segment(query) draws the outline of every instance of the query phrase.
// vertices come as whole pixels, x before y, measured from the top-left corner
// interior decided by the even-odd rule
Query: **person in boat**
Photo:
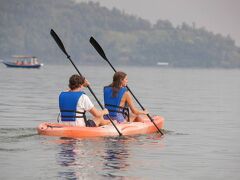
[[[143,111],[136,108],[133,101],[132,97],[130,93],[127,89],[128,78],[126,73],[119,71],[114,74],[112,83],[109,85],[104,87],[104,102],[105,108],[107,108],[109,112],[109,116],[114,120],[115,120],[119,123],[122,123],[127,121],[132,122],[143,122],[143,118],[140,116],[148,114],[148,111],[146,110]],[[104,119],[108,119],[108,117],[104,115]],[[129,107],[132,113],[130,115],[129,111]]]
[[[18,59],[16,62],[16,65],[21,65],[21,63]]]
[[[39,64],[36,58],[33,59],[33,64],[36,65],[34,64]]]
[[[69,82],[69,88],[71,89],[65,92],[61,92],[59,96],[59,106],[61,115],[61,119],[63,123],[68,125],[83,126],[97,126],[109,124],[110,122],[106,120],[104,120],[103,115],[107,114],[109,113],[107,109],[101,110],[96,109],[91,101],[87,95],[83,92],[83,88],[88,86],[89,82],[83,77],[76,74],[75,74],[70,77]],[[88,112],[93,115],[93,120],[87,120],[85,113]]]

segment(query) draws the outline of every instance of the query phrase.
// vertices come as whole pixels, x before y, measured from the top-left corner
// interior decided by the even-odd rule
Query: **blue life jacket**
[[[115,98],[112,96],[113,92],[112,87],[108,86],[104,87],[104,103],[106,110],[107,108],[109,112],[109,116],[115,120],[117,120],[119,122],[123,122],[127,116],[129,119],[129,109],[125,107],[121,107],[120,104],[122,98],[124,93],[128,90],[127,89],[126,87],[121,88],[118,92],[118,93]],[[108,119],[106,115],[103,117],[106,119]]]
[[[86,121],[85,111],[83,112],[81,112],[77,111],[77,104],[79,99],[84,92],[80,92],[82,91],[78,92],[61,92],[61,94],[59,96],[59,107],[61,114],[61,120],[64,121],[75,121],[77,117],[78,118],[84,118],[85,123]],[[80,115],[77,115],[78,114]]]

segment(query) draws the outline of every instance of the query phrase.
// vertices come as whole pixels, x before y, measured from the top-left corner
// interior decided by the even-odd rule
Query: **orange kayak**
[[[76,138],[89,137],[97,137],[114,136],[118,136],[119,134],[118,133],[112,124],[98,127],[86,127],[70,126],[58,123],[51,123],[45,122],[40,124],[37,128],[38,134],[43,135],[49,136],[70,137]],[[150,134],[151,133],[157,132],[157,129],[151,121],[146,117],[143,122],[135,122],[120,124],[116,124],[117,128],[121,132],[123,136],[127,135]],[[163,128],[164,121],[163,117],[159,116],[154,116],[153,119],[158,128],[161,129]]]

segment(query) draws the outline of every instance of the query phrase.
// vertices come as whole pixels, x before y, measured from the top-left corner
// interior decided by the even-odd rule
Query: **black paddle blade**
[[[91,36],[90,40],[89,40],[92,45],[95,49],[102,57],[104,59],[107,61],[108,61],[108,60],[103,50],[97,41],[92,37]]]
[[[64,46],[62,42],[58,36],[54,31],[55,30],[51,29],[50,33],[54,40],[55,40],[59,47],[67,57],[70,57],[66,51]]]

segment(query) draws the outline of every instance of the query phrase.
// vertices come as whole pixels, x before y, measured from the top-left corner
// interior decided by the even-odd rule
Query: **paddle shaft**
[[[54,31],[55,30],[51,29],[50,33],[58,45],[59,47],[67,57],[70,61],[80,76],[82,76],[80,72],[72,60],[70,56],[65,49],[65,48],[62,42],[58,36]],[[102,105],[98,99],[95,94],[92,90],[89,85],[87,87],[98,103],[101,108],[104,109]],[[109,115],[107,113],[107,116],[110,121],[113,125],[117,131],[118,132],[119,136],[122,136],[121,132],[118,129]]]
[[[91,37],[89,41],[90,41],[90,42],[98,53],[100,54],[103,59],[105,59],[114,71],[114,72],[118,72],[116,70],[110,62],[106,56],[103,50],[97,41],[92,37]],[[146,110],[145,109],[141,104],[133,93],[127,85],[126,87],[131,94],[142,109],[142,110]],[[147,115],[148,117],[157,129],[160,134],[163,135],[163,133],[158,127],[155,123],[151,116],[150,117],[149,112]]]
[[[126,87],[131,94],[142,109],[142,110],[146,110],[145,109],[136,97],[128,86],[126,86]],[[163,133],[158,127],[155,123],[153,119],[152,118],[149,113],[147,115],[148,117],[155,126],[159,132],[159,134],[160,132],[162,136],[163,134]],[[114,72],[118,72],[116,70],[109,61],[110,60],[106,59],[108,63],[112,68],[114,71]]]
[[[142,109],[142,110],[146,110],[145,109],[141,104],[133,93],[127,85],[126,87],[131,94],[137,102]],[[118,72],[116,70],[109,61],[107,58],[106,60],[114,71],[114,72]],[[148,113],[148,115],[149,115],[149,114]]]
[[[89,85],[87,87],[91,93],[94,97],[97,102],[101,108],[102,109],[104,109],[103,105],[102,105],[91,88]],[[117,131],[120,137],[121,136],[122,136],[121,132],[120,132],[114,123],[109,115],[107,114],[108,119],[110,120],[112,124],[115,128]],[[82,76],[82,75],[74,63],[71,59],[69,55],[67,57],[70,61],[80,76]]]
[[[94,97],[101,108],[101,109],[105,109],[104,108],[98,99],[93,91],[89,85],[87,87],[91,93]],[[69,55],[67,58],[68,58],[76,70],[81,77],[82,75],[76,66],[71,59]]]

